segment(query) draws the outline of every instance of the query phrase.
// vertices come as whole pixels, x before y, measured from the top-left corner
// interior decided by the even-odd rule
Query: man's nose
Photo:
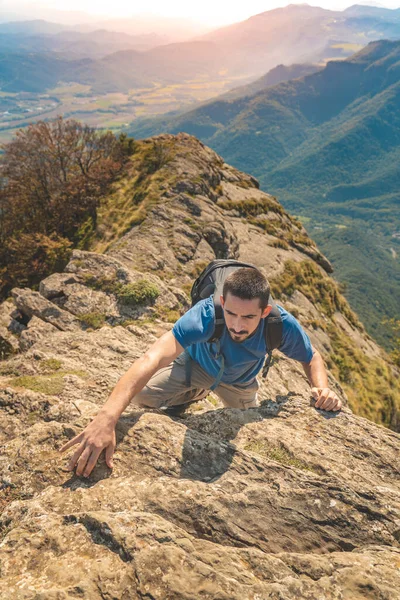
[[[236,332],[238,332],[242,331],[243,327],[243,323],[241,319],[239,318],[237,318],[234,320],[233,327]]]

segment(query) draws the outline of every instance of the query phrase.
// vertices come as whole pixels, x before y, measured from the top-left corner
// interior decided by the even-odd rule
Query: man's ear
[[[222,309],[224,308],[224,299],[222,295],[220,297],[220,301]]]
[[[263,312],[262,313],[261,318],[266,318],[271,311],[272,309],[272,305],[267,305]]]

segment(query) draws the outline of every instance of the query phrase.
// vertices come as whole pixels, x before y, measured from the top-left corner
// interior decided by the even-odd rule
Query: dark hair
[[[228,292],[232,295],[245,300],[251,300],[256,298],[260,298],[260,307],[263,311],[268,304],[270,293],[270,285],[268,281],[262,273],[258,269],[246,267],[243,267],[236,270],[227,277],[224,282],[222,295],[225,301]]]

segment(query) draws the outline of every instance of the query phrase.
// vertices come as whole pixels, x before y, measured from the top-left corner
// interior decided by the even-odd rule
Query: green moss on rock
[[[57,359],[52,358],[48,359],[45,359],[41,361],[40,365],[44,370],[49,371],[58,371],[61,369],[62,365],[62,361],[61,361]]]
[[[104,326],[106,321],[106,315],[102,313],[90,312],[92,313],[86,313],[78,315],[78,319],[89,327],[93,329],[98,329]]]
[[[132,283],[124,284],[118,281],[116,277],[97,277],[93,274],[89,273],[83,275],[84,284],[93,289],[101,291],[108,294],[114,294],[121,303],[131,306],[138,305],[152,305],[161,293],[157,286],[144,278]],[[87,315],[81,315],[86,319]]]
[[[119,286],[115,292],[119,301],[126,305],[132,306],[139,305],[149,305],[153,304],[160,294],[158,287],[154,284],[145,279],[141,279],[136,282]]]
[[[250,451],[280,463],[286,466],[291,466],[303,470],[316,472],[318,470],[302,460],[297,458],[282,445],[277,446],[273,446],[264,440],[253,440],[244,447],[244,450]]]
[[[65,386],[65,382],[63,378],[66,375],[76,375],[82,378],[87,378],[88,374],[84,371],[78,370],[70,370],[47,375],[23,376],[19,376],[9,380],[7,384],[13,387],[20,387],[48,395],[58,395],[62,393]]]
[[[22,387],[40,393],[48,395],[58,395],[62,393],[65,384],[61,375],[51,375],[47,376],[22,376],[11,379],[8,383],[14,387]]]

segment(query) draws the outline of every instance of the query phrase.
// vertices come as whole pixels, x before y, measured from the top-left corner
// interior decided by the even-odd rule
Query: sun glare
[[[46,6],[68,11],[78,10],[101,16],[117,18],[134,16],[139,14],[151,17],[160,16],[164,17],[189,19],[209,24],[218,24],[231,23],[243,20],[253,15],[289,4],[289,0],[252,0],[246,3],[235,3],[225,0],[220,1],[210,0],[204,0],[200,3],[194,3],[178,0],[171,0],[167,2],[163,0],[152,0],[141,3],[124,0],[85,0],[47,0]],[[297,0],[292,0],[294,4]]]
[[[244,3],[234,3],[230,0],[202,0],[202,2],[191,2],[179,0],[148,0],[144,2],[132,2],[132,0],[73,0],[41,0],[36,6],[66,11],[80,11],[105,18],[124,18],[138,16],[149,18],[165,17],[176,19],[187,19],[212,26],[219,26],[242,21],[254,15],[291,4],[297,4],[306,3],[310,5],[332,10],[343,10],[353,4],[357,4],[356,0],[307,0],[303,2],[299,0],[249,0]],[[400,4],[400,0],[383,0],[377,3],[390,8],[397,8]],[[12,0],[13,7],[23,6],[28,7],[34,4],[34,0]]]

